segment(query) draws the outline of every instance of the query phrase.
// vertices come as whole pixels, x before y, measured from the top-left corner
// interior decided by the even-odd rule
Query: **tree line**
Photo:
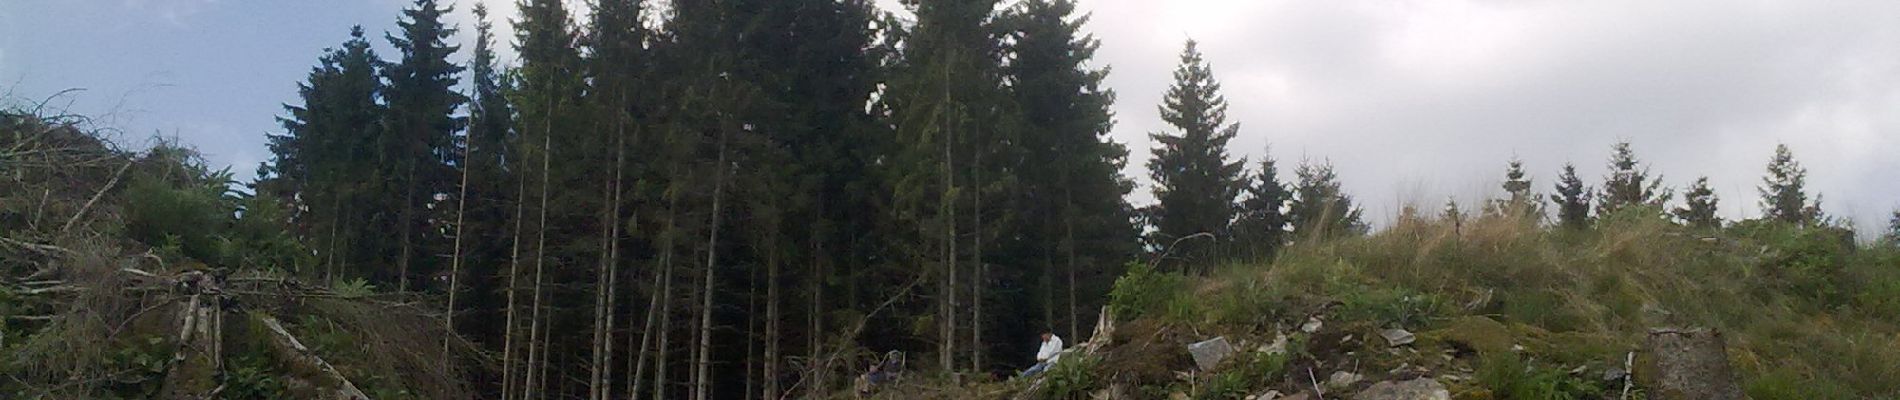
[[[1189,40],[1158,113],[1172,129],[1150,133],[1156,144],[1147,165],[1156,204],[1136,209],[1124,199],[1136,186],[1122,172],[1129,150],[1112,139],[1114,93],[1102,85],[1109,69],[1094,63],[1095,40],[1072,0],[906,1],[911,19],[901,19],[862,0],[672,1],[664,8],[640,0],[600,0],[578,15],[561,0],[523,0],[510,44],[497,43],[487,11],[477,4],[471,62],[450,62],[462,49],[443,17],[455,10],[434,0],[414,0],[383,39],[398,53],[385,60],[360,26],[340,46],[323,51],[268,141],[273,158],[259,168],[255,195],[284,205],[286,222],[309,254],[284,267],[310,278],[359,281],[400,292],[442,293],[448,325],[494,352],[497,368],[466,373],[497,398],[705,398],[813,396],[839,388],[878,351],[904,350],[942,371],[1004,371],[1026,365],[1042,329],[1084,341],[1115,277],[1130,260],[1156,258],[1175,268],[1202,268],[1221,261],[1267,259],[1294,239],[1363,235],[1370,228],[1328,161],[1304,160],[1284,179],[1271,156],[1252,164],[1228,154],[1227,142],[1239,134],[1211,67]],[[1587,227],[1592,218],[1632,207],[1661,207],[1671,196],[1622,143],[1600,190],[1585,186],[1568,164],[1549,198],[1557,226]],[[1771,218],[1804,223],[1825,219],[1803,191],[1805,173],[1782,146],[1762,190]],[[1544,215],[1545,204],[1515,160],[1504,184],[1508,197],[1487,208]],[[1714,195],[1702,178],[1672,215],[1690,225],[1719,225]],[[496,49],[512,44],[520,60],[504,63]]]

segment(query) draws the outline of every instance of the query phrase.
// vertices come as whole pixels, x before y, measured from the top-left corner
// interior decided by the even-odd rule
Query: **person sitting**
[[[1036,356],[1037,364],[1026,370],[1021,373],[1020,377],[1029,377],[1044,372],[1052,366],[1058,359],[1063,349],[1064,344],[1061,338],[1053,334],[1051,330],[1045,329],[1041,335],[1041,344]]]

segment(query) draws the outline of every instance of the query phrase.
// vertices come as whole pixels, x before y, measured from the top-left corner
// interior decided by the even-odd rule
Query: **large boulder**
[[[1432,378],[1421,378],[1403,381],[1387,381],[1377,383],[1358,393],[1355,399],[1362,400],[1450,400],[1450,393],[1446,387]]]
[[[1720,332],[1709,329],[1652,329],[1646,341],[1644,354],[1636,376],[1652,399],[1671,400],[1720,400],[1743,399],[1743,394],[1734,377],[1725,348],[1725,342]]]

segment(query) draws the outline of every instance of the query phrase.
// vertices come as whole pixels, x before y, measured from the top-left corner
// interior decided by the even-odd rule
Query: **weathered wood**
[[[332,366],[316,355],[283,327],[273,316],[259,314],[256,318],[272,333],[274,348],[282,360],[298,363],[310,370],[322,372],[333,388],[328,392],[322,394],[330,396],[324,398],[349,400],[370,399],[367,395],[359,389]]]

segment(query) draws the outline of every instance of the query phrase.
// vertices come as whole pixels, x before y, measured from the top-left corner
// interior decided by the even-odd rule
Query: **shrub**
[[[1109,304],[1118,319],[1132,319],[1157,313],[1179,317],[1195,315],[1196,303],[1192,296],[1187,277],[1179,274],[1155,271],[1151,265],[1138,263],[1131,263],[1125,274],[1116,280],[1109,296]]]
[[[1566,371],[1539,368],[1511,353],[1486,354],[1478,367],[1475,378],[1478,383],[1503,399],[1526,400],[1568,400],[1600,398],[1603,389],[1590,380],[1570,375]]]
[[[1097,387],[1094,370],[1099,360],[1092,356],[1080,355],[1068,355],[1063,357],[1053,366],[1044,372],[1043,388],[1039,394],[1039,398],[1052,400],[1057,399],[1073,399],[1084,398]]]

